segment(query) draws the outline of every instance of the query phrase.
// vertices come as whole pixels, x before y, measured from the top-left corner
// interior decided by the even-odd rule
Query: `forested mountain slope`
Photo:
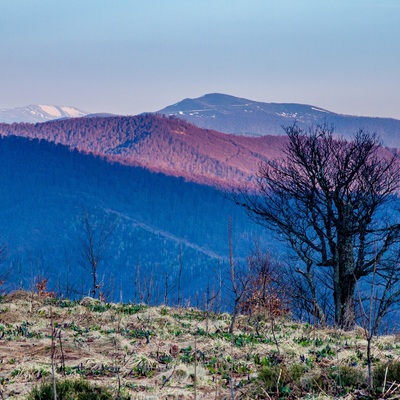
[[[11,278],[14,285],[30,286],[38,276],[49,277],[53,284],[64,290],[67,282],[75,291],[89,293],[91,274],[81,267],[82,210],[86,208],[100,223],[109,215],[114,216],[120,221],[108,247],[108,255],[100,267],[100,274],[109,293],[121,291],[127,300],[135,296],[136,281],[142,280],[141,287],[152,282],[153,301],[162,299],[166,278],[172,288],[176,283],[177,270],[180,257],[183,268],[182,286],[192,298],[207,285],[213,286],[217,282],[216,271],[223,266],[228,253],[227,222],[231,215],[233,222],[233,245],[236,258],[245,258],[256,240],[264,235],[263,230],[251,223],[243,211],[211,187],[187,182],[180,178],[170,177],[141,168],[112,164],[106,160],[42,140],[13,137],[0,138],[0,233],[9,250],[9,256],[4,265],[3,271],[12,265],[13,271]]]
[[[228,135],[215,131],[201,129],[187,122],[174,118],[148,114],[131,117],[106,117],[69,119],[36,124],[0,124],[0,135],[7,136],[12,135],[43,139],[83,151],[105,156],[108,160],[116,161],[133,166],[143,166],[150,170],[163,172],[168,175],[179,176],[191,181],[225,187],[244,185],[253,182],[259,163],[269,158],[277,158],[285,138],[271,136],[256,138]]]

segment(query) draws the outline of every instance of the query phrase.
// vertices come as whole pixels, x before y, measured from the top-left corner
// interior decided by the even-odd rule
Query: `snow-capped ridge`
[[[24,122],[31,123],[38,123],[63,118],[79,118],[88,115],[88,113],[72,106],[60,106],[39,104],[41,105],[31,105],[9,109],[0,109],[0,122],[9,123],[17,122],[18,123]]]

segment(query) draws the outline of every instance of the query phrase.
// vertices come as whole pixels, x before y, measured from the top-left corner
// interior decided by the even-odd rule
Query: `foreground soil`
[[[394,380],[380,383],[379,396],[367,391],[366,343],[363,329],[359,328],[350,333],[332,329],[317,329],[313,325],[296,323],[288,319],[273,320],[265,317],[257,324],[247,316],[240,316],[233,334],[229,334],[230,315],[210,313],[190,308],[151,307],[134,304],[104,304],[88,297],[79,302],[44,297],[34,293],[18,291],[0,298],[0,399],[25,399],[34,386],[50,381],[53,366],[57,379],[85,379],[97,385],[106,387],[121,398],[142,399],[196,399],[309,398],[400,398],[399,387]],[[377,368],[397,362],[400,356],[400,337],[392,335],[373,339],[373,367]]]

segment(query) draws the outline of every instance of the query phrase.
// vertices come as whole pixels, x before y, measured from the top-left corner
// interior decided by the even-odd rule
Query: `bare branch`
[[[233,195],[233,200],[245,208],[250,217],[256,222],[279,234],[287,242],[306,268],[301,270],[314,299],[318,296],[315,290],[315,280],[310,272],[328,268],[335,312],[335,322],[341,326],[350,319],[346,313],[354,313],[353,300],[356,282],[360,279],[373,273],[375,266],[378,273],[387,268],[393,252],[393,246],[400,242],[400,226],[394,217],[393,202],[397,199],[400,186],[400,164],[397,158],[382,148],[379,138],[374,134],[359,130],[350,141],[333,135],[333,127],[326,124],[304,131],[295,124],[285,129],[288,141],[283,150],[285,158],[279,161],[268,161],[259,167],[257,193],[243,189]]]

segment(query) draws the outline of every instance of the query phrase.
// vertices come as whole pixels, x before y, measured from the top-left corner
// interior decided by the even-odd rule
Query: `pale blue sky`
[[[35,104],[71,105],[92,112],[103,111],[126,114],[154,111],[187,97],[197,97],[210,92],[219,92],[266,102],[293,102],[311,104],[341,113],[400,118],[400,0],[118,0],[0,0],[0,109]]]

